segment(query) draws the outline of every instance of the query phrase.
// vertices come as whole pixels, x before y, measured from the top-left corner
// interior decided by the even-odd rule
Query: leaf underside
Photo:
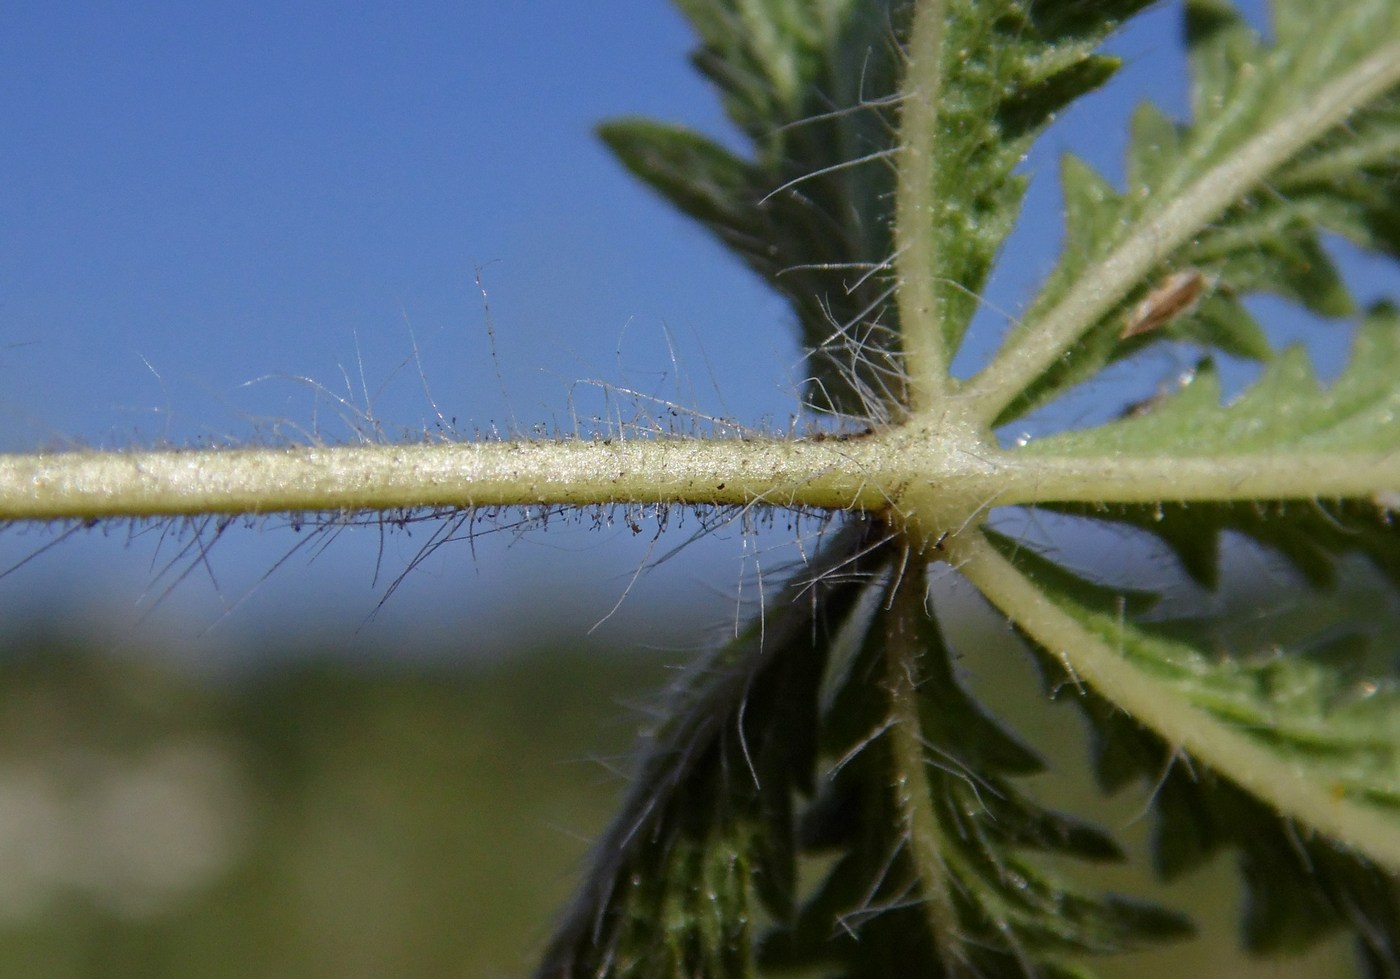
[[[753,149],[746,158],[689,129],[643,120],[622,120],[602,125],[600,135],[627,168],[685,213],[701,222],[793,306],[803,344],[811,353],[808,399],[815,408],[866,418],[900,399],[899,326],[892,304],[891,228],[902,50],[914,4],[905,0],[679,0],[702,38],[695,63],[718,87],[728,114]],[[998,250],[1014,222],[1024,190],[1025,178],[1012,173],[1031,143],[1063,106],[1106,81],[1118,63],[1093,51],[1119,22],[1147,5],[1148,0],[1105,0],[1048,5],[998,0],[949,6],[946,123],[932,171],[940,212],[933,216],[945,265],[936,271],[948,348],[957,349]]]
[[[1352,114],[1347,123],[1268,175],[1267,180],[1168,255],[999,415],[1001,426],[1095,376],[1105,366],[1164,340],[1188,341],[1238,357],[1268,359],[1272,346],[1241,300],[1266,291],[1298,303],[1320,317],[1345,317],[1355,305],[1320,239],[1324,231],[1343,235],[1361,247],[1394,257],[1400,254],[1400,195],[1395,192],[1397,150],[1400,146],[1400,93],[1393,92]],[[1027,332],[1088,270],[1197,179],[1223,165],[1260,129],[1278,122],[1338,72],[1354,64],[1383,41],[1400,39],[1400,12],[1387,0],[1349,4],[1346,19],[1326,19],[1314,5],[1293,0],[1274,4],[1275,43],[1265,42],[1224,0],[1193,0],[1186,4],[1186,33],[1192,78],[1193,121],[1188,125],[1173,121],[1148,102],[1139,108],[1132,123],[1123,193],[1077,158],[1066,157],[1062,175],[1067,230],[1060,262],[1021,321]],[[1198,271],[1206,283],[1205,295],[1193,309],[1142,335],[1120,338],[1133,312],[1170,274]]]
[[[553,939],[538,976],[751,976],[766,971],[848,976],[1084,976],[1086,956],[1178,938],[1190,928],[1176,913],[1132,900],[1084,893],[1050,866],[1122,857],[1109,834],[1037,803],[1017,782],[1043,763],[962,686],[950,646],[928,608],[926,560],[877,516],[853,519],[768,610],[766,620],[690,676],[657,726],[620,819],[601,842],[584,888]],[[1164,342],[1193,347],[1200,362],[1190,385],[1140,404],[1113,423],[1030,441],[1018,460],[1241,458],[1381,460],[1400,453],[1400,314],[1382,302],[1361,314],[1325,244],[1334,234],[1378,255],[1400,257],[1400,97],[1392,88],[1254,176],[1231,203],[1164,249],[1140,280],[1106,295],[1057,357],[986,413],[997,427],[1051,403],[1111,365]],[[918,5],[910,0],[676,0],[701,37],[694,62],[716,87],[746,151],[678,126],[636,119],[604,124],[600,135],[627,168],[714,235],[791,304],[810,363],[806,394],[811,408],[877,426],[906,417],[892,227],[905,53]],[[1039,552],[984,533],[1057,610],[1209,723],[1247,737],[1341,803],[1400,821],[1400,683],[1393,631],[1352,629],[1356,608],[1335,604],[1293,635],[1230,634],[1227,612],[1167,618],[1153,612],[1156,595],[1100,585]],[[1262,132],[1282,131],[1314,94],[1400,38],[1400,3],[1360,0],[1339,17],[1303,0],[1278,0],[1267,41],[1222,0],[1188,0],[1184,25],[1192,79],[1192,118],[1174,121],[1148,103],[1134,114],[1122,189],[1071,156],[1061,166],[1066,218],[1063,254],[1003,348],[1034,338],[1085,278],[1105,269],[1192,189],[1222,178]],[[948,0],[944,13],[927,234],[944,363],[957,353],[1026,188],[1017,165],[1058,111],[1109,80],[1118,64],[1095,50],[1145,0]],[[1400,893],[1391,874],[1244,788],[1223,768],[1206,768],[1072,674],[1075,652],[1045,643],[1008,613],[1040,662],[1050,691],[1073,690],[1094,736],[1096,774],[1107,792],[1138,780],[1152,787],[1155,870],[1174,878],[1230,847],[1246,880],[1245,945],[1254,952],[1296,951],[1337,928],[1351,929],[1370,974],[1400,975]],[[1378,486],[1367,498],[1319,499],[1300,482],[1256,502],[1044,502],[1042,509],[1156,538],[1204,590],[1228,585],[1221,540],[1244,537],[1282,559],[1304,590],[1344,587],[1364,565],[1378,599],[1400,608],[1399,486]],[[1301,348],[1277,353],[1247,300],[1272,293],[1324,319],[1357,318],[1349,367],[1324,385]],[[1265,362],[1258,381],[1226,405],[1213,364],[1223,357]]]
[[[817,695],[829,649],[863,589],[867,564],[881,562],[881,549],[868,541],[868,528],[857,523],[829,545],[809,577],[789,585],[772,619],[719,651],[675,690],[636,777],[634,790],[610,832],[597,844],[587,885],[557,931],[537,975],[541,977],[751,975],[755,920],[764,912],[782,915],[792,908],[796,849],[793,809],[797,792],[811,792],[815,768]]]
[[[1239,615],[1145,624],[1125,617],[1121,596],[1003,538],[998,541],[1056,604],[1122,650],[1127,661],[1162,678],[1164,689],[1228,724],[1248,732],[1298,766],[1310,766],[1338,798],[1352,797],[1400,814],[1400,683],[1375,679],[1394,670],[1395,633],[1375,638],[1349,630],[1357,621],[1352,608],[1333,618],[1324,606],[1304,610],[1305,628],[1287,624],[1270,636],[1267,622],[1250,621],[1249,640],[1232,639],[1230,657],[1206,657],[1199,652],[1222,638],[1221,626],[1239,628]],[[1198,766],[1072,677],[1059,657],[1042,648],[1038,656],[1048,691],[1069,692],[1089,722],[1094,744],[1096,774],[1105,790],[1114,791],[1136,780],[1152,787],[1155,869],[1169,880],[1196,868],[1224,847],[1236,848],[1246,888],[1245,943],[1255,953],[1299,951],[1339,926],[1355,929],[1364,959],[1375,964],[1400,962],[1400,889],[1395,878],[1324,837],[1283,818],[1221,774]]]

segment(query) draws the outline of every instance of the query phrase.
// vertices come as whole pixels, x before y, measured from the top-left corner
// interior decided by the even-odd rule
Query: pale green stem
[[[925,652],[919,637],[919,623],[928,617],[926,562],[911,556],[890,600],[884,643],[891,712],[890,743],[894,800],[901,820],[905,846],[918,873],[920,907],[949,974],[954,976],[958,941],[957,916],[950,892],[948,869],[943,858],[944,844],[928,778],[918,694],[919,658]]]
[[[999,456],[1000,503],[1079,502],[1145,503],[1179,501],[1221,501],[1365,497],[1400,488],[1400,455],[1393,451],[1324,452],[1301,449],[1294,451],[1247,453],[1236,456],[1107,456],[1093,457],[1028,456],[1018,459],[1014,452]]]
[[[1176,696],[1158,680],[1146,675],[1126,660],[1121,652],[1060,608],[977,533],[946,542],[948,559],[1000,610],[1064,665],[1071,677],[1090,686],[1130,717],[1158,734],[1171,748],[1182,750],[1274,807],[1279,813],[1360,851],[1392,871],[1400,871],[1400,835],[1393,817],[1349,800],[1321,781],[1310,778],[1252,738]]]
[[[1316,92],[1302,105],[1232,153],[1144,222],[1101,262],[1086,270],[1064,298],[1035,325],[1017,334],[963,390],[975,403],[971,416],[991,425],[999,413],[1160,263],[1228,207],[1260,184],[1274,171],[1356,111],[1400,83],[1400,44],[1390,44]]]
[[[1256,453],[1232,457],[1040,456],[985,446],[966,429],[949,424],[939,430],[912,424],[857,438],[709,440],[669,439],[491,442],[458,444],[0,455],[0,520],[91,519],[106,517],[537,505],[661,504],[764,505],[885,512],[925,534],[954,528],[992,506],[1047,502],[1131,503],[1368,497],[1400,490],[1400,452]]]
[[[889,512],[915,536],[934,541],[945,532],[955,533],[982,518],[992,507],[1040,503],[1133,504],[1275,500],[1364,499],[1384,505],[1400,487],[1400,452],[1389,450],[1341,452],[1291,451],[1249,453],[1236,456],[1055,456],[994,449],[951,432],[944,440],[911,426],[883,434],[870,448],[887,443],[866,472],[897,501]]]
[[[553,441],[92,453],[84,452],[0,456],[0,520],[275,512],[622,503],[765,504],[843,509],[879,509],[888,502],[859,469],[871,457],[869,448],[837,439],[783,440],[616,439],[593,441]]]
[[[899,284],[897,297],[908,407],[914,413],[925,411],[938,402],[945,389],[948,369],[943,339],[941,302],[935,289],[938,260],[935,240],[934,155],[942,77],[943,44],[947,17],[943,2],[928,0],[917,5],[906,54],[906,71],[902,92],[894,229],[895,269]]]

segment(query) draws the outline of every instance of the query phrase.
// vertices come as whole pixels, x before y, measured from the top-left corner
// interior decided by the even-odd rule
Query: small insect
[[[1212,283],[1211,279],[1199,269],[1191,268],[1170,273],[1133,308],[1120,334],[1120,339],[1125,339],[1160,328],[1179,316],[1192,311]]]

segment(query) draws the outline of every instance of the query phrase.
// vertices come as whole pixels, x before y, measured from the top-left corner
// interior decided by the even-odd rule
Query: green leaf
[[[1147,464],[1139,473],[1171,485],[1174,472],[1185,482],[1216,469],[1211,478],[1225,488],[1238,479],[1250,479],[1249,498],[1139,504],[1041,503],[1047,509],[1131,526],[1154,535],[1171,549],[1187,573],[1206,588],[1218,586],[1222,532],[1231,530],[1281,555],[1309,582],[1321,588],[1332,583],[1338,558],[1361,553],[1395,585],[1400,585],[1400,529],[1390,511],[1398,503],[1393,490],[1374,490],[1362,497],[1329,499],[1335,479],[1359,472],[1375,486],[1400,485],[1400,472],[1394,465],[1400,430],[1394,423],[1400,400],[1394,380],[1400,370],[1400,316],[1392,306],[1377,306],[1355,334],[1353,354],[1346,370],[1330,386],[1319,383],[1303,350],[1290,348],[1233,404],[1221,405],[1219,381],[1208,362],[1196,370],[1192,381],[1177,392],[1110,424],[1034,440],[1019,450],[1029,457],[1071,459],[1088,471],[1112,461],[1130,473],[1137,459]]]
[[[627,977],[751,976],[755,920],[765,913],[783,918],[794,907],[794,793],[811,791],[816,753],[817,695],[829,647],[863,589],[866,564],[880,565],[884,553],[867,539],[868,525],[857,521],[823,552],[816,564],[788,587],[770,620],[723,649],[680,687],[638,772],[635,787],[613,825],[595,848],[594,864],[576,902],[555,933],[537,975],[543,979],[608,976]]]
[[[1118,66],[1117,59],[1093,53],[1121,22],[1148,5],[1140,0],[1087,3],[1034,4],[1016,0],[949,4],[939,59],[940,78],[919,80],[928,90],[923,96],[937,100],[927,165],[929,211],[917,217],[931,239],[927,250],[934,267],[910,269],[904,274],[929,276],[942,327],[943,363],[950,362],[962,341],[995,258],[1018,213],[1027,180],[1014,172],[1038,134],[1069,102],[1107,82]]]
[[[1400,391],[1394,380],[1400,373],[1400,311],[1387,304],[1374,307],[1355,334],[1349,366],[1331,385],[1321,385],[1303,348],[1290,347],[1251,388],[1229,406],[1222,406],[1218,377],[1208,364],[1197,372],[1192,382],[1147,411],[1095,428],[1066,432],[1031,441],[1020,451],[1035,457],[1061,456],[1174,457],[1235,457],[1265,453],[1278,458],[1293,453],[1301,460],[1322,453],[1392,452],[1400,446],[1400,428],[1394,421],[1400,414]]]
[[[1187,40],[1194,83],[1192,123],[1180,126],[1148,104],[1133,119],[1125,193],[1119,194],[1079,160],[1065,161],[1066,237],[1063,256],[1011,341],[1018,345],[1049,317],[1057,320],[1052,332],[1078,341],[1053,358],[998,412],[997,425],[1006,423],[1095,375],[1103,366],[1165,339],[1186,340],[1238,356],[1267,358],[1268,343],[1239,300],[1263,290],[1291,300],[1322,316],[1345,316],[1353,304],[1320,240],[1320,231],[1335,230],[1365,247],[1393,254],[1400,239],[1400,204],[1393,188],[1400,174],[1400,95],[1391,87],[1292,153],[1259,139],[1271,126],[1286,134],[1294,116],[1301,120],[1323,87],[1350,72],[1366,78],[1371,62],[1400,37],[1400,8],[1388,0],[1349,3],[1344,17],[1300,0],[1275,4],[1276,41],[1266,44],[1224,0],[1192,0],[1187,7]],[[1205,285],[1201,302],[1153,329],[1124,337],[1136,311],[1173,275],[1198,274]],[[1238,188],[1233,200],[1221,195],[1221,209],[1175,227],[1175,213],[1210,186]],[[1129,251],[1135,274],[1094,295],[1072,295],[1075,287],[1108,265],[1128,266]],[[1068,299],[1091,316],[1090,321],[1058,322],[1057,309]]]
[[[1330,583],[1362,556],[1400,582],[1400,551],[1386,513],[1400,489],[1400,315],[1377,305],[1357,330],[1351,366],[1325,387],[1300,349],[1277,354],[1244,302],[1266,291],[1330,319],[1354,315],[1353,302],[1323,244],[1329,231],[1390,255],[1400,239],[1400,4],[1359,0],[1342,17],[1301,0],[1276,3],[1273,41],[1264,41],[1224,0],[1188,0],[1185,26],[1193,83],[1189,124],[1145,104],[1134,116],[1122,191],[1075,158],[1063,162],[1066,244],[1057,267],[993,364],[965,385],[945,378],[1023,198],[1017,165],[1054,113],[1107,80],[1117,65],[1094,49],[1144,2],[679,0],[702,39],[695,63],[715,84],[748,146],[738,151],[684,129],[629,119],[602,129],[623,164],[709,230],[791,303],[813,360],[808,401],[881,427],[911,417],[955,455],[986,462],[1007,481],[977,490],[975,511],[958,502],[958,473],[923,497],[890,486],[891,514],[874,515],[892,550],[917,531],[943,553],[1040,648],[1061,689],[1078,689],[1099,738],[1098,772],[1105,785],[1152,778],[1159,870],[1177,875],[1225,845],[1237,847],[1251,896],[1246,935],[1259,951],[1301,946],[1339,925],[1351,925],[1376,969],[1395,959],[1395,881],[1360,855],[1400,867],[1400,687],[1368,636],[1322,632],[1233,649],[1201,621],[1149,621],[1154,596],[1096,585],[1028,551],[1009,563],[1010,546],[976,529],[988,505],[1054,506],[1143,528],[1169,544],[1198,581],[1217,584],[1221,530],[1243,534],[1285,556],[1310,583]],[[713,695],[689,697],[631,805],[632,819],[606,846],[587,911],[565,930],[572,959],[597,972],[749,974],[755,917],[773,918],[756,957],[766,967],[856,975],[1074,975],[1082,956],[1180,935],[1184,922],[1162,909],[1082,893],[1046,870],[1044,856],[1113,859],[1118,850],[1104,832],[1040,806],[1015,784],[1040,761],[968,695],[926,604],[923,558],[883,556],[878,579],[824,597],[847,640],[822,639],[800,668],[758,655]],[[1163,339],[1266,363],[1260,381],[1228,406],[1208,358],[1189,385],[1104,426],[1040,439],[1013,453],[988,448],[991,430]],[[809,894],[796,887],[794,805],[817,770],[817,740],[827,773],[801,820],[800,847],[826,874]],[[686,724],[707,711],[741,734],[734,744],[787,743],[769,767],[716,737],[694,742]]]
[[[1152,677],[1164,697],[1176,697],[1218,722],[1247,735],[1337,800],[1390,812],[1400,833],[1400,691],[1388,653],[1396,636],[1387,636],[1384,656],[1366,653],[1368,637],[1337,635],[1336,629],[1357,621],[1353,609],[1318,605],[1306,608],[1276,631],[1256,620],[1243,643],[1238,633],[1239,613],[1228,611],[1216,618],[1146,623],[1102,607],[1103,587],[1079,578],[1022,545],[993,538],[1056,606],[1112,647],[1135,669]],[[1073,692],[1094,733],[1098,777],[1110,791],[1136,779],[1152,787],[1155,864],[1169,879],[1193,869],[1223,846],[1237,847],[1248,895],[1244,927],[1248,947],[1259,952],[1297,951],[1339,927],[1352,928],[1365,956],[1393,964],[1400,945],[1400,895],[1395,878],[1298,821],[1281,816],[1260,799],[1136,723],[1119,705],[1088,688],[1066,669],[1066,657],[1037,644],[1048,690]]]
[[[1234,849],[1246,890],[1241,927],[1246,948],[1257,954],[1297,953],[1342,928],[1352,931],[1363,959],[1372,963],[1372,975],[1390,975],[1400,956],[1400,898],[1393,876],[1325,837],[1307,832],[1209,768],[1188,762],[1156,736],[1138,726],[1102,698],[1084,692],[1077,701],[1089,719],[1097,751],[1100,776],[1106,786],[1120,786],[1135,780],[1151,787],[1154,861],[1158,871],[1167,878],[1179,878],[1223,849]],[[1057,668],[1045,660],[1053,678]]]
[[[951,653],[925,608],[926,574],[911,567],[888,583],[863,625],[867,639],[840,678],[827,715],[827,755],[832,761],[823,789],[804,822],[804,842],[812,852],[840,854],[821,885],[791,925],[777,930],[764,942],[762,960],[772,968],[808,968],[838,963],[843,976],[934,975],[1070,975],[1078,957],[1088,952],[1118,950],[1180,936],[1190,930],[1181,916],[1134,901],[1085,895],[1045,869],[1032,855],[1043,851],[1096,861],[1120,859],[1118,848],[1104,833],[1069,816],[1044,809],[1015,787],[1007,776],[1034,770],[1034,757],[969,696],[954,673]]]
[[[902,0],[716,0],[678,3],[701,35],[695,63],[719,87],[727,112],[752,144],[746,160],[712,140],[681,129],[635,120],[608,123],[600,132],[624,165],[683,211],[703,223],[795,307],[803,343],[813,354],[809,399],[818,408],[864,414],[894,405],[901,395],[900,341],[892,297],[893,155],[898,151],[898,94],[913,3]],[[939,85],[939,138],[928,171],[939,213],[929,215],[938,240],[937,293],[945,306],[943,342],[950,351],[958,347],[996,254],[1016,217],[1025,183],[1012,172],[1039,131],[1071,100],[1107,80],[1117,62],[1091,52],[1121,20],[1146,5],[1147,0],[1045,5],[1019,0],[951,4]]]
[[[895,334],[884,310],[890,286],[879,274],[891,251],[887,217],[893,181],[885,160],[892,151],[900,60],[896,39],[907,16],[907,3],[836,0],[815,3],[784,0],[685,1],[678,4],[701,35],[695,63],[719,88],[727,112],[751,143],[752,157],[746,160],[709,139],[686,130],[633,119],[605,124],[599,132],[626,167],[686,213],[700,221],[794,307],[804,344],[814,352],[808,396],[821,407],[849,412],[890,399],[896,366],[890,355]],[[859,341],[867,354],[858,364],[851,349]]]
[[[1361,553],[1394,584],[1400,587],[1400,528],[1388,509],[1368,500],[1280,500],[1276,501],[1165,503],[1145,505],[1050,505],[1045,508],[1064,513],[1123,524],[1154,535],[1172,551],[1186,573],[1199,584],[1212,590],[1220,585],[1220,560],[1225,531],[1249,538],[1285,559],[1309,584],[1322,588],[1334,584],[1339,559],[1348,554]]]
[[[1395,194],[1396,161],[1400,154],[1400,98],[1393,96],[1353,115],[1345,130],[1324,141],[1312,152],[1284,169],[1273,181],[1275,191],[1296,204],[1307,218],[1320,226],[1342,234],[1360,246],[1394,256],[1400,256],[1400,195]]]

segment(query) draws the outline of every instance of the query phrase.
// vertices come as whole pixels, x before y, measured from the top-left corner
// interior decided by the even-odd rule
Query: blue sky
[[[785,310],[700,231],[669,211],[613,164],[590,134],[596,121],[621,114],[648,114],[726,135],[719,108],[685,59],[692,40],[683,20],[660,0],[535,0],[525,3],[9,4],[0,41],[0,357],[0,449],[300,438],[352,439],[376,423],[391,437],[433,426],[438,410],[464,433],[517,423],[552,430],[602,405],[597,380],[675,399],[698,410],[781,427],[795,406],[799,355],[785,329]],[[496,535],[439,552],[367,623],[387,585],[427,538],[426,528],[387,541],[371,530],[344,534],[313,560],[299,551],[260,582],[300,539],[289,532],[230,530],[205,564],[182,559],[166,528],[111,528],[66,540],[0,582],[0,599],[13,609],[49,602],[96,608],[118,648],[147,630],[198,646],[279,633],[287,617],[353,645],[393,640],[411,628],[425,639],[465,635],[484,644],[548,606],[589,625],[612,607],[649,551],[625,529]],[[990,301],[1013,312],[1053,259],[1058,208],[1052,181],[1055,159],[1072,146],[1116,174],[1127,107],[1146,92],[1179,114],[1185,101],[1174,12],[1158,9],[1114,45],[1129,60],[1120,88],[1068,113],[1026,165],[1040,176]],[[746,545],[737,530],[643,576],[614,622],[645,619],[649,604],[681,588],[702,618],[726,618]],[[53,532],[29,527],[0,536],[5,565],[35,553]],[[479,270],[488,293],[496,359],[475,278]],[[1005,325],[989,313],[980,328],[993,340]]]
[[[354,439],[372,414],[391,438],[435,423],[434,404],[461,429],[561,424],[572,404],[597,411],[591,378],[668,395],[751,419],[790,409],[795,350],[781,327],[782,309],[698,231],[667,211],[612,163],[590,132],[596,121],[628,112],[667,116],[716,131],[723,117],[684,58],[692,40],[684,22],[665,3],[477,3],[250,4],[234,8],[164,3],[10,6],[0,44],[0,250],[0,449],[290,438]],[[442,552],[365,625],[391,580],[427,535],[395,536],[381,562],[377,532],[346,533],[314,561],[299,553],[261,585],[259,580],[300,539],[285,532],[232,532],[168,595],[167,588],[189,564],[164,528],[113,528],[67,540],[0,582],[11,609],[48,601],[96,606],[120,644],[149,628],[179,641],[277,632],[281,615],[303,623],[329,613],[331,633],[373,643],[432,613],[488,640],[522,578],[535,585],[604,562],[589,587],[568,587],[549,606],[595,619],[611,607],[644,555],[625,532],[535,534],[507,548],[504,534]],[[8,564],[31,554],[53,534],[27,527],[0,539]],[[756,319],[770,332],[750,350],[708,336],[737,326],[751,337]],[[489,295],[496,361],[475,279],[478,269]],[[679,390],[664,335],[675,335],[685,381]],[[735,554],[718,560],[728,589],[738,580]]]
[[[682,60],[689,38],[679,18],[663,4],[595,4],[254,5],[237,9],[170,4],[52,7],[36,4],[4,33],[2,122],[10,138],[3,160],[0,340],[7,347],[6,449],[74,438],[108,444],[245,434],[242,412],[308,423],[305,392],[292,383],[272,392],[238,387],[271,374],[307,376],[344,392],[342,366],[358,378],[361,360],[373,393],[418,337],[425,359],[448,362],[430,378],[461,411],[486,417],[499,388],[487,359],[473,269],[483,265],[499,330],[500,361],[523,413],[556,393],[530,376],[536,363],[551,372],[610,367],[590,331],[619,334],[625,324],[663,315],[647,259],[672,259],[697,234],[686,231],[658,250],[657,206],[633,187],[592,140],[589,127],[600,118],[631,111],[663,113],[714,126],[718,113]],[[420,393],[380,405],[382,415],[413,428],[424,407]],[[679,292],[668,312],[690,310],[704,286]]]

